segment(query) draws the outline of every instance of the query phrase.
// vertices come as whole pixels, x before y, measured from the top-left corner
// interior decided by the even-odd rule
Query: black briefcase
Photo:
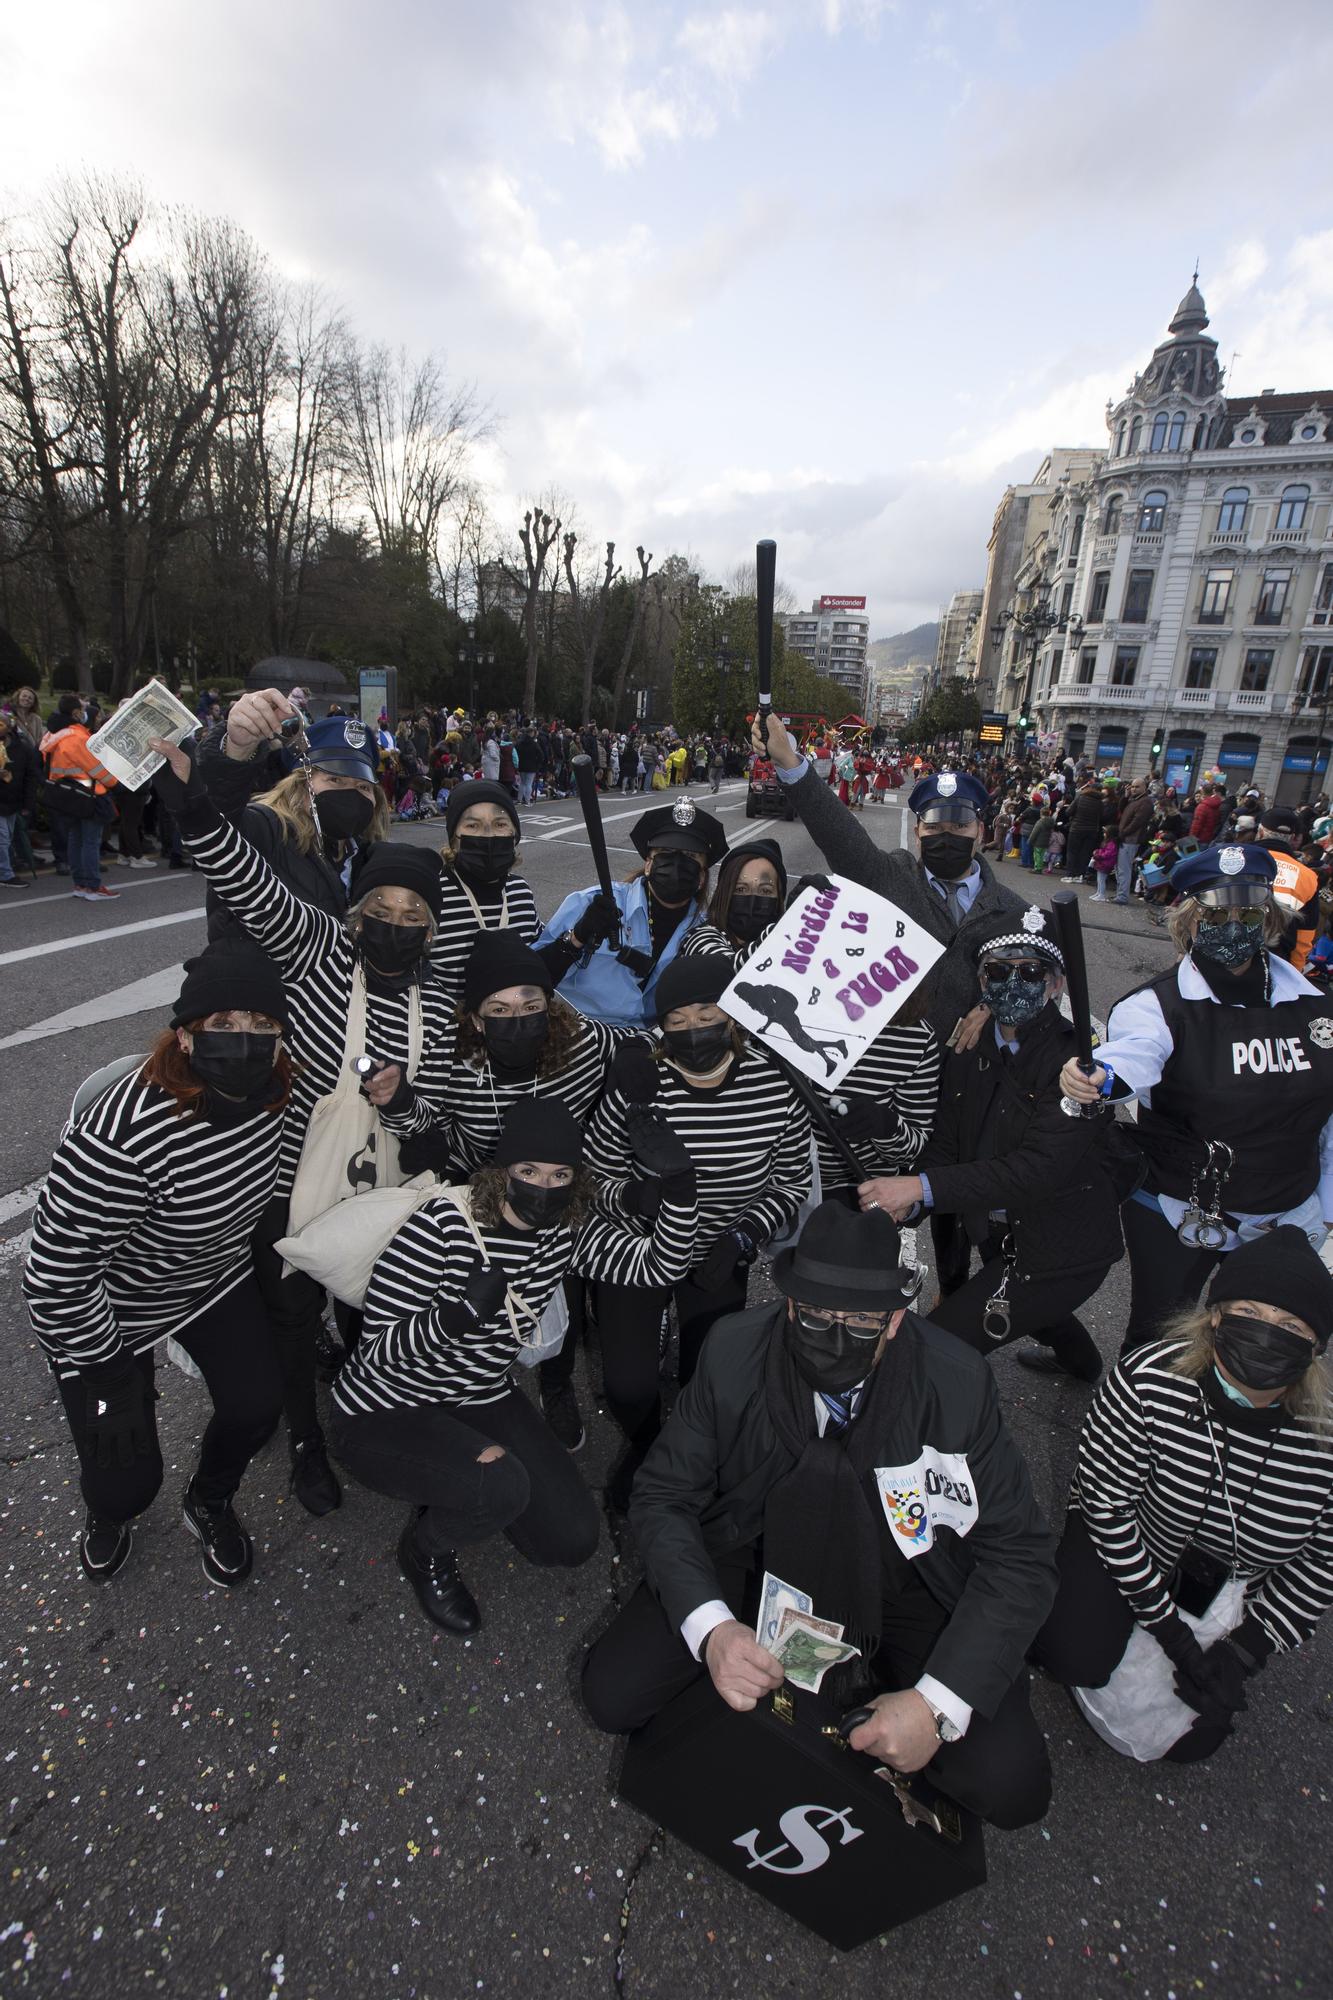
[[[744,1715],[727,1707],[705,1674],[628,1740],[618,1790],[623,1799],[839,1949],[849,1950],[984,1882],[986,1874],[982,1828],[977,1817],[939,1795],[919,1773],[907,1780],[847,1746],[831,1719],[808,1697],[785,1688]]]

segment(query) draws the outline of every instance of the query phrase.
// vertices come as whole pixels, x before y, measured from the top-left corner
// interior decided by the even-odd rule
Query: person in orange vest
[[[40,747],[51,784],[65,786],[75,811],[56,812],[63,823],[74,896],[91,903],[116,899],[120,892],[101,883],[100,855],[103,830],[116,817],[109,795],[117,780],[88,749],[87,705],[76,695],[62,696],[58,713],[68,719],[64,726],[44,734]]]
[[[1318,873],[1298,859],[1297,845],[1304,841],[1304,830],[1298,814],[1290,807],[1269,806],[1261,812],[1256,841],[1270,851],[1278,868],[1272,894],[1286,920],[1281,939],[1274,949],[1298,971],[1303,971],[1318,932],[1320,910]]]

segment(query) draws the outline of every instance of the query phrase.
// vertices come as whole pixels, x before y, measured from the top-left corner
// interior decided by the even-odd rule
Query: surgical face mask
[[[929,830],[921,834],[920,848],[923,864],[931,874],[942,880],[951,881],[959,880],[969,872],[974,858],[974,843],[972,837],[954,832]]]
[[[857,1338],[842,1321],[835,1320],[825,1328],[803,1324],[801,1304],[797,1302],[783,1329],[787,1349],[798,1372],[812,1389],[838,1394],[852,1388],[869,1374],[880,1333]]]
[[[189,1058],[190,1066],[197,1078],[209,1088],[230,1099],[241,1100],[257,1099],[265,1093],[272,1075],[280,1038],[272,1033],[198,1030],[194,1033]]]
[[[367,962],[374,970],[390,976],[407,972],[420,963],[427,943],[428,929],[423,925],[397,925],[372,916],[364,916],[361,920],[359,942]]]
[[[728,919],[729,931],[744,942],[757,940],[781,914],[781,905],[777,895],[741,893],[732,896]]]
[[[1300,1380],[1317,1356],[1313,1343],[1281,1326],[1245,1315],[1224,1312],[1214,1333],[1214,1352],[1234,1380],[1248,1388],[1263,1391],[1285,1388]]]
[[[543,1007],[539,1012],[517,1016],[482,1017],[482,1032],[490,1060],[499,1066],[517,1069],[531,1067],[549,1035],[549,1011]]]
[[[374,814],[374,802],[359,791],[339,788],[320,791],[315,795],[315,809],[321,834],[327,839],[342,840],[357,838],[369,828]]]
[[[511,1175],[507,1180],[507,1203],[522,1222],[535,1229],[549,1228],[561,1220],[573,1203],[576,1191],[573,1182],[562,1186],[543,1187],[532,1183],[517,1181]]]
[[[1192,948],[1195,955],[1204,957],[1225,968],[1235,969],[1247,963],[1263,951],[1263,924],[1230,921],[1221,925],[1201,923],[1196,931]]]
[[[654,850],[650,873],[647,878],[650,892],[660,901],[672,904],[688,901],[697,893],[700,881],[700,870],[698,858],[692,854],[679,850]]]
[[[487,835],[459,834],[455,844],[454,868],[462,879],[474,886],[493,887],[503,884],[515,859],[518,838],[513,833],[505,835]]]
[[[724,1021],[710,1026],[679,1029],[662,1029],[663,1041],[671,1057],[683,1069],[702,1074],[715,1069],[732,1047],[730,1022]]]

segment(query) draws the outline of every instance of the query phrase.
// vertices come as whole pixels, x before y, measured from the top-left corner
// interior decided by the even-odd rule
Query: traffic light
[[[1155,732],[1150,747],[1150,754],[1154,760],[1158,759],[1162,754],[1164,746],[1164,730],[1159,726]]]
[[[1029,709],[1025,706],[1020,712],[1018,719],[1018,729],[1025,734],[1031,727],[1031,715]]]

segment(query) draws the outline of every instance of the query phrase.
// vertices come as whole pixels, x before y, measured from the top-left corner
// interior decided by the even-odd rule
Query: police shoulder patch
[[[1316,1017],[1307,1024],[1307,1033],[1311,1041],[1318,1047],[1325,1050],[1333,1048],[1333,1017]]]

